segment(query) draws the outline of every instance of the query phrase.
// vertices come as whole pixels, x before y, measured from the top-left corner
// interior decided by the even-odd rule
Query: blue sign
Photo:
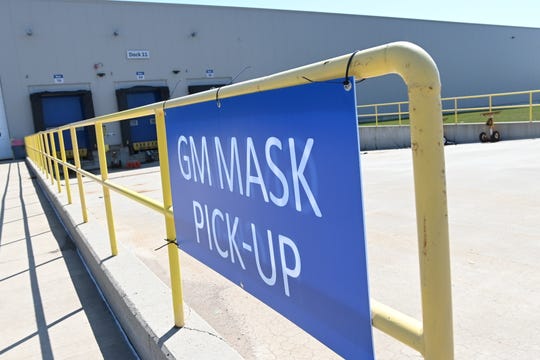
[[[64,83],[64,75],[62,74],[53,74],[53,77],[54,83],[59,84]]]
[[[166,126],[175,222],[179,247],[272,307],[345,358],[364,359],[373,358],[360,169],[359,144],[354,90],[347,93],[340,82],[324,82],[223,99],[220,107],[213,101],[166,110]]]

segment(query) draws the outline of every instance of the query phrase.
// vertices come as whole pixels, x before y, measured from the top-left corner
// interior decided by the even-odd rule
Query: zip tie
[[[350,91],[352,88],[352,84],[349,79],[349,70],[353,57],[360,51],[358,50],[354,52],[353,52],[349,58],[348,61],[346,69],[345,78],[344,83],[343,81],[344,88],[346,91]]]
[[[155,251],[159,250],[166,246],[170,244],[176,244],[176,239],[174,240],[165,239],[163,240],[167,243],[160,246],[153,250]]]
[[[216,93],[216,104],[218,108],[221,108],[221,102],[219,98],[219,92],[221,88],[222,87],[218,87]]]

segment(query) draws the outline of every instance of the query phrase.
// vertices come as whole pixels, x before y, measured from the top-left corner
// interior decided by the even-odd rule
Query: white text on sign
[[[271,230],[266,230],[268,245],[269,259],[264,259],[264,263],[270,261],[270,275],[266,275],[262,265],[257,234],[256,224],[251,223],[251,239],[238,237],[238,231],[240,219],[218,209],[209,209],[206,204],[203,205],[193,200],[193,214],[196,231],[197,242],[201,243],[206,238],[209,250],[216,250],[221,257],[225,259],[229,258],[232,263],[238,262],[242,269],[247,270],[239,247],[248,253],[253,253],[260,278],[269,286],[275,286],[277,277],[276,262],[274,251],[274,238]],[[297,278],[301,272],[301,258],[297,247],[293,240],[286,236],[280,234],[277,236],[280,268],[283,280],[284,292],[286,296],[290,296],[289,278]],[[286,252],[292,253],[294,261],[287,262]],[[223,227],[227,231],[218,231]]]
[[[283,139],[271,136],[258,143],[250,136],[239,140],[234,136],[223,140],[219,137],[193,136],[179,135],[177,142],[177,148],[180,173],[185,180],[193,182],[273,205],[282,208],[288,205],[299,212],[322,218],[322,213],[306,172],[315,143],[313,138],[299,140],[291,137]],[[291,296],[289,281],[300,276],[302,265],[300,251],[292,238],[277,231],[240,218],[223,209],[213,207],[193,199],[193,221],[197,243],[208,247],[208,251],[216,251],[220,257],[238,265],[242,270],[246,270],[246,258],[253,255],[259,276],[268,287],[276,285],[278,277],[282,278],[283,291],[286,296]],[[250,231],[239,231],[240,227]]]
[[[192,136],[187,137],[182,135],[178,140],[177,146],[180,170],[184,179],[190,180],[211,186],[215,186],[210,169],[217,168],[219,175],[219,185],[221,189],[225,189],[225,184],[230,192],[234,192],[247,197],[252,197],[253,188],[259,188],[263,200],[267,203],[271,202],[281,208],[293,200],[297,211],[302,212],[302,196],[306,197],[316,217],[322,217],[321,211],[311,188],[304,173],[314,144],[313,138],[308,138],[299,160],[296,151],[294,137],[287,140],[288,149],[284,147],[282,141],[275,137],[270,137],[264,142],[264,163],[280,183],[282,189],[281,194],[277,194],[272,191],[268,191],[261,169],[261,163],[257,155],[255,143],[251,137],[246,138],[244,151],[240,154],[236,137],[230,137],[229,153],[225,155],[220,137],[214,137],[213,142],[208,143],[205,136],[195,140]],[[271,148],[289,152],[289,161],[288,172],[278,166],[271,155]],[[241,154],[246,161],[241,162]],[[292,196],[290,192],[290,186],[292,182]],[[290,174],[289,178],[285,177],[286,172]]]

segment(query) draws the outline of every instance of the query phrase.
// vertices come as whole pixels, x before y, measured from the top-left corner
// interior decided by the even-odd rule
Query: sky
[[[134,1],[226,6],[309,11],[393,17],[473,23],[533,27],[540,28],[540,0],[451,0],[445,1],[423,0],[380,0],[376,1],[356,0],[225,0],[154,0],[150,1],[140,0],[119,0],[123,1]]]

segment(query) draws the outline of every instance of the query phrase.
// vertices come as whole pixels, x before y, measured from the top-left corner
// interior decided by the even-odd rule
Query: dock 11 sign
[[[345,358],[366,359],[373,358],[360,171],[359,146],[354,90],[346,92],[340,82],[323,82],[223,99],[220,107],[213,101],[166,110],[166,126],[175,223],[179,247],[272,307]]]

